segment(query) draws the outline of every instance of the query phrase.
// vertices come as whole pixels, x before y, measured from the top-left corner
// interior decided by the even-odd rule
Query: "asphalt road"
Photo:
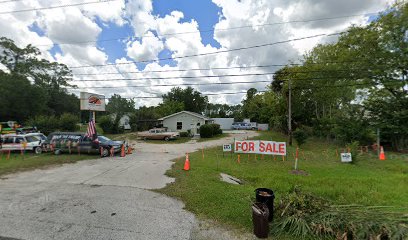
[[[175,180],[164,175],[165,171],[171,167],[173,159],[182,157],[187,152],[191,152],[204,147],[219,146],[224,143],[233,141],[231,136],[230,138],[200,143],[191,142],[183,144],[151,144],[140,142],[134,143],[137,149],[134,153],[123,158],[117,157],[82,161],[72,164],[67,164],[42,170],[37,170],[4,176],[0,182],[0,239],[77,239],[194,239],[192,233],[196,231],[197,221],[192,213],[183,210],[184,204],[179,201],[148,190],[161,188]],[[236,134],[234,138],[241,139],[257,134],[252,132],[247,134]]]

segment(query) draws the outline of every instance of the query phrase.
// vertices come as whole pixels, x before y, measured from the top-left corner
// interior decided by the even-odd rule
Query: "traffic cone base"
[[[380,160],[386,160],[386,159],[383,147],[381,145],[381,149],[379,157]]]
[[[183,170],[188,171],[190,170],[189,156],[187,152],[186,157],[186,158]]]
[[[124,144],[122,144],[120,157],[125,157],[126,153],[125,155],[125,148]]]

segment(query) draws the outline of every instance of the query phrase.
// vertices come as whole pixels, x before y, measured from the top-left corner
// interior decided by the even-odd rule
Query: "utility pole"
[[[291,81],[289,77],[288,82],[289,95],[288,98],[288,142],[289,146],[292,146],[292,126],[291,121],[292,123],[291,110]]]

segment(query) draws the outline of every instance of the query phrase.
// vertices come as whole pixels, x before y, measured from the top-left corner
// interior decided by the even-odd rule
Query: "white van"
[[[2,135],[1,138],[0,145],[0,149],[3,151],[9,151],[7,150],[14,151],[27,150],[32,151],[38,154],[42,153],[42,143],[45,141],[46,137],[44,134],[40,133],[28,133],[30,134],[25,134],[21,135],[13,134]]]

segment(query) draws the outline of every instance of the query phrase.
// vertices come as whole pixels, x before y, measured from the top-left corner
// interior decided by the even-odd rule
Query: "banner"
[[[234,146],[234,152],[237,153],[249,153],[256,154],[277,155],[281,155],[285,156],[286,154],[286,142],[262,141],[264,140],[245,140],[241,141],[235,141]]]
[[[105,111],[105,97],[104,95],[92,94],[94,93],[81,92],[80,95],[80,110],[100,111]]]

